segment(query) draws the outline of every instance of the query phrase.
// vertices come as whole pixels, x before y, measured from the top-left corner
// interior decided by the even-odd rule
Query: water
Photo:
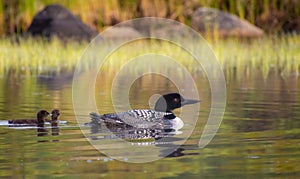
[[[250,178],[298,178],[300,174],[300,101],[300,78],[293,74],[283,76],[272,71],[266,76],[258,70],[252,69],[250,74],[244,75],[226,72],[227,92],[227,103],[225,115],[217,134],[211,142],[203,149],[198,149],[198,142],[210,111],[210,88],[205,75],[201,73],[193,74],[193,78],[198,82],[199,95],[202,101],[196,128],[192,130],[193,121],[184,118],[186,125],[182,133],[192,132],[191,136],[175,151],[166,157],[151,162],[141,163],[130,163],[131,158],[123,155],[115,157],[104,155],[108,150],[119,152],[124,150],[124,146],[110,146],[101,153],[90,144],[80,128],[83,124],[77,122],[73,108],[72,97],[72,79],[69,74],[65,74],[51,78],[31,76],[21,76],[7,75],[0,78],[0,125],[0,177],[4,178],[65,177],[121,178],[167,178],[181,178],[185,177],[194,178],[205,177],[239,178],[243,176]],[[149,99],[154,94],[161,94],[177,90],[174,84],[159,76],[148,75],[135,81],[130,90],[129,100],[132,108],[149,108]],[[52,110],[54,108],[60,109],[62,114],[61,119],[68,124],[59,124],[59,131],[53,131],[50,125],[46,125],[46,131],[41,136],[36,128],[16,129],[5,125],[7,120],[17,118],[34,118],[36,112],[40,109]],[[95,94],[99,110],[104,113],[112,111],[111,101],[107,100],[109,96],[111,77],[110,75],[98,80]],[[131,145],[142,146],[146,149],[155,146],[161,152],[168,148],[163,144],[154,144],[150,142],[136,142]],[[89,133],[90,129],[87,125],[83,130]],[[149,156],[156,157],[161,153],[153,153]],[[88,76],[84,76],[83,80],[89,80]],[[187,111],[193,109],[186,106]],[[86,113],[85,120],[89,120]],[[181,110],[176,110],[177,115]],[[178,139],[182,140],[179,135]]]

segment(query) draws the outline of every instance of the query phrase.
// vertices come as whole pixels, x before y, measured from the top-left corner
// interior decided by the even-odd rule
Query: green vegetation
[[[46,42],[42,40],[33,39],[21,40],[19,43],[13,42],[9,39],[2,39],[0,42],[0,47],[1,51],[0,56],[0,74],[5,74],[13,72],[17,74],[39,74],[45,72],[59,72],[62,70],[72,70],[84,49],[85,46],[77,43],[71,43],[63,44],[57,39],[53,40],[50,42]]]
[[[86,1],[78,0],[14,0],[0,0],[0,35],[7,34],[21,33],[29,26],[35,14],[47,5],[56,3],[65,6],[83,21],[94,28],[100,31],[106,26],[110,26],[123,21],[140,17],[152,16],[173,19],[184,23],[190,25],[192,13],[199,7],[211,7],[235,14],[242,18],[249,20],[252,23],[262,28],[264,31],[273,33],[285,31],[291,31],[295,30],[299,32],[300,28],[300,1],[294,0],[207,0],[155,0],[151,1],[145,0],[108,0],[104,1],[98,0],[90,0]]]
[[[212,45],[214,51],[219,59],[221,64],[225,70],[231,72],[234,68],[237,72],[237,74],[243,74],[244,72],[248,73],[253,68],[261,70],[265,77],[271,70],[277,72],[282,75],[289,74],[298,74],[300,69],[300,41],[300,36],[292,35],[286,35],[288,36],[272,37],[266,37],[258,39],[253,40],[250,42],[242,41],[238,39],[234,40],[232,39],[222,40]]]
[[[273,38],[266,37],[249,41],[238,39],[226,39],[214,41],[210,43],[212,48],[225,72],[228,73],[235,71],[239,74],[243,74],[243,72],[251,70],[252,68],[261,69],[266,76],[270,70],[277,71],[278,73],[285,74],[299,73],[300,65],[300,36],[294,35],[287,35]],[[48,42],[34,39],[22,40],[18,43],[12,42],[8,39],[2,39],[0,42],[0,74],[2,75],[11,73],[18,74],[34,75],[43,73],[54,72],[58,73],[61,71],[72,71],[76,66],[79,59],[87,46],[87,44],[71,43],[62,44],[59,40],[55,40]],[[137,51],[136,46],[129,46],[122,49],[118,50],[110,56],[111,59],[103,67],[116,70],[126,62],[127,58],[132,58],[128,54],[138,55],[137,52],[142,54],[147,52],[147,49],[142,48]],[[152,49],[159,54],[172,54],[174,58],[177,58],[179,62],[183,64],[192,71],[196,71],[190,56],[189,57],[175,46],[161,46],[160,42],[153,41]],[[85,68],[89,65],[88,63]]]
[[[0,35],[21,34],[30,24],[34,15],[47,5],[51,4],[58,3],[66,7],[87,24],[100,31],[107,26],[113,25],[119,22],[139,17],[152,16],[174,19],[189,25],[191,20],[191,16],[195,9],[205,6],[220,9],[237,15],[261,27],[267,32],[275,33],[284,31],[299,30],[300,5],[300,1],[288,0],[279,1],[277,0],[243,0],[239,1],[229,0],[203,0],[199,1],[175,0],[156,0],[152,1],[142,0],[131,0],[127,1],[117,0],[102,1],[96,0],[83,1],[79,0],[65,0],[61,1],[55,0],[29,0],[25,1],[19,0],[10,1],[6,0],[0,0]],[[299,35],[284,35],[273,37],[268,36],[260,39],[254,39],[250,41],[238,39],[225,39],[212,41],[211,45],[226,73],[239,72],[247,72],[252,68],[257,68],[262,70],[265,76],[272,70],[276,69],[280,74],[289,73],[299,73],[299,60],[300,54]],[[31,75],[52,72],[69,71],[73,70],[77,63],[87,44],[70,43],[64,44],[60,43],[57,39],[50,42],[35,39],[22,40],[18,43],[13,42],[8,38],[2,38],[0,41],[0,74],[2,75],[10,73],[15,74],[24,74]],[[157,44],[157,52],[172,52],[184,64],[192,70],[196,70],[183,53],[173,47],[161,48]],[[121,51],[110,57],[119,60],[112,60],[109,65],[118,66],[122,65],[124,61],[119,59],[126,59],[126,52],[135,52],[136,49],[128,49],[125,52]]]

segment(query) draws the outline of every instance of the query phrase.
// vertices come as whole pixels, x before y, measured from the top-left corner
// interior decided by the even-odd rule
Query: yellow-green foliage
[[[260,69],[266,76],[270,70],[275,70],[283,75],[292,73],[297,74],[299,73],[300,63],[300,36],[294,35],[284,35],[286,36],[274,37],[265,37],[249,41],[236,39],[232,39],[222,40],[215,42],[212,46],[220,62],[224,69],[231,69],[235,67],[238,73],[242,73],[243,71],[248,70],[252,68]]]
[[[221,65],[226,72],[230,72],[234,69],[239,73],[252,68],[261,69],[264,74],[268,74],[269,70],[273,69],[283,74],[289,74],[291,73],[298,74],[300,66],[300,36],[292,35],[287,36],[275,37],[266,37],[258,39],[247,40],[231,39],[216,40],[210,43],[213,51],[218,58]],[[0,39],[0,46],[1,51],[0,56],[0,75],[11,73],[32,75],[50,72],[71,71],[74,69],[84,50],[88,44],[68,43],[64,44],[55,39],[50,42],[32,39],[22,40],[18,43],[12,42],[8,39]],[[157,53],[162,52],[172,54],[175,59],[177,57],[179,62],[183,64],[192,71],[199,69],[194,69],[193,61],[187,59],[185,54],[175,46],[161,46],[159,42],[153,41],[152,49],[157,49]],[[112,69],[123,64],[129,53],[133,54],[137,51],[142,54],[144,49],[147,53],[147,48],[143,48],[141,43],[141,49],[137,50],[136,48],[130,49],[130,46],[125,48],[125,50],[119,50],[115,53],[111,54],[111,59],[104,67]]]
[[[0,56],[0,74],[12,72],[19,74],[39,74],[43,72],[59,72],[62,70],[72,70],[84,49],[85,45],[80,45],[77,43],[70,43],[62,44],[59,40],[55,39],[50,42],[45,41],[40,39],[41,40],[32,39],[22,40],[18,43],[12,42],[8,39],[0,39],[0,47],[1,51]]]

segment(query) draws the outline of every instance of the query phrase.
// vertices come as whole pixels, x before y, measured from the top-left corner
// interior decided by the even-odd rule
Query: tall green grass
[[[300,61],[300,36],[294,35],[286,35],[277,37],[265,37],[258,39],[244,40],[233,38],[217,40],[210,42],[211,47],[225,72],[231,73],[233,70],[241,74],[246,70],[253,68],[261,70],[266,76],[270,70],[274,70],[283,75],[288,74],[295,74],[299,77]],[[8,39],[0,39],[0,46],[1,51],[0,56],[0,75],[4,75],[9,73],[33,75],[51,72],[59,73],[62,71],[72,71],[76,67],[77,63],[88,44],[70,43],[62,44],[59,40],[55,39],[50,42],[46,42],[41,40],[32,39],[22,40],[18,43],[13,42]],[[190,57],[176,46],[163,46],[159,42],[153,41],[151,47],[158,54],[172,54],[172,58],[177,58],[179,62],[183,64],[191,71],[195,71],[199,70],[193,63],[192,57]],[[141,42],[139,51],[135,46],[129,46],[123,49],[117,51],[111,55],[111,59],[103,66],[112,70],[118,68],[129,58],[128,54],[138,53],[142,54],[148,50],[143,46],[143,42]],[[91,64],[86,64],[86,69]]]
[[[215,42],[212,46],[224,69],[227,69],[228,71],[235,70],[241,75],[244,71],[253,68],[261,70],[265,77],[272,70],[282,75],[291,74],[299,76],[300,64],[300,36],[294,35],[284,35],[286,36],[274,37],[270,38],[266,37],[253,40],[250,42],[244,40],[238,39],[232,39],[222,40]]]
[[[76,43],[70,43],[62,44],[59,40],[55,39],[50,42],[42,40],[33,39],[21,40],[17,43],[10,40],[11,39],[5,38],[0,40],[0,47],[1,51],[0,56],[0,74],[2,75],[10,73],[17,74],[35,75],[38,74],[51,72],[60,73],[62,70],[67,71],[72,71],[76,63],[85,47],[85,45]]]

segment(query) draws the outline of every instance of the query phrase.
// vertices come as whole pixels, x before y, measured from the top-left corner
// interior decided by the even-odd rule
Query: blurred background
[[[0,0],[0,35],[20,34],[25,31],[30,24],[35,14],[41,10],[47,5],[52,4],[59,4],[65,7],[75,14],[79,18],[94,29],[100,31],[107,26],[111,26],[123,21],[135,18],[151,16],[167,18],[176,20],[191,26],[191,17],[194,11],[200,7],[212,7],[238,16],[261,28],[266,32],[271,34],[278,33],[287,32],[291,33],[300,31],[300,1],[296,0],[238,0],[240,1],[232,0],[163,0],[165,1],[155,0],[151,1],[145,0],[111,0],[107,1],[91,0],[87,1],[77,0],[25,0]]]

